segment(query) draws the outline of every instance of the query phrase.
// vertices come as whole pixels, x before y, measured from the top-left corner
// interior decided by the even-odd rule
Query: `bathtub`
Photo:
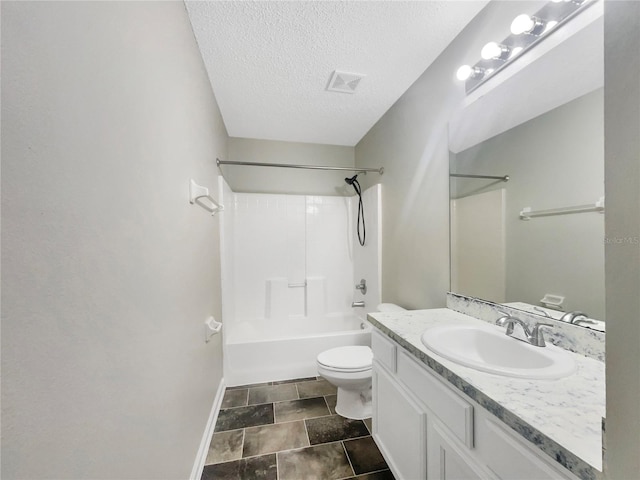
[[[344,315],[328,317],[313,321],[304,318],[275,321],[241,322],[233,326],[225,333],[224,371],[226,385],[231,386],[317,376],[316,358],[319,353],[330,348],[349,345],[371,345],[371,324],[354,316]]]

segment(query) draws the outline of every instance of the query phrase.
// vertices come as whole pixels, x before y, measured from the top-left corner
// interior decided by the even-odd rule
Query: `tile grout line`
[[[349,465],[352,470],[353,474],[352,476],[356,476],[356,473],[354,468],[353,467],[352,463],[345,446],[344,444],[344,440],[341,440],[340,442],[346,457],[348,457],[347,458]]]
[[[246,435],[246,428],[243,428],[242,431],[242,441],[241,450],[240,455],[241,453],[241,458],[239,459],[243,459],[244,457],[244,447]]]
[[[306,419],[303,419],[303,422],[307,439],[309,446],[311,446],[310,440],[310,436],[309,435],[307,426]]]
[[[331,409],[329,405],[325,394],[323,397],[323,398],[327,407],[329,411],[330,416],[331,414]]]

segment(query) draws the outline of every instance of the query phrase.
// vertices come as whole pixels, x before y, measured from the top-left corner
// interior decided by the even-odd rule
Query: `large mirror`
[[[554,46],[504,81],[469,96],[466,106],[450,121],[451,273],[451,291],[511,306],[600,330],[604,329],[604,152],[602,18],[595,17],[570,37]],[[473,175],[510,178],[478,178]],[[576,311],[585,315],[564,315]]]

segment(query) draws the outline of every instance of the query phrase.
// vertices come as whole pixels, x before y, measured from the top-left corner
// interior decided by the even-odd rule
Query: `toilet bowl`
[[[317,358],[318,374],[338,388],[337,395],[336,413],[347,418],[360,420],[371,417],[372,409],[371,399],[372,365],[373,354],[371,348],[367,346],[345,346],[327,350],[319,354]]]
[[[336,413],[347,418],[360,420],[371,417],[372,411],[372,368],[373,352],[369,346],[346,346],[330,349],[320,353],[317,358],[318,374],[337,387],[337,396]],[[378,312],[398,312],[406,310],[394,304],[386,303],[378,305]]]

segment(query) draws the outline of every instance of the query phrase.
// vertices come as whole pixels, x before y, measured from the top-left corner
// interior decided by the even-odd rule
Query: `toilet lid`
[[[346,346],[327,350],[319,354],[317,358],[318,363],[329,368],[340,370],[365,370],[372,367],[373,354],[371,348],[367,346]]]

